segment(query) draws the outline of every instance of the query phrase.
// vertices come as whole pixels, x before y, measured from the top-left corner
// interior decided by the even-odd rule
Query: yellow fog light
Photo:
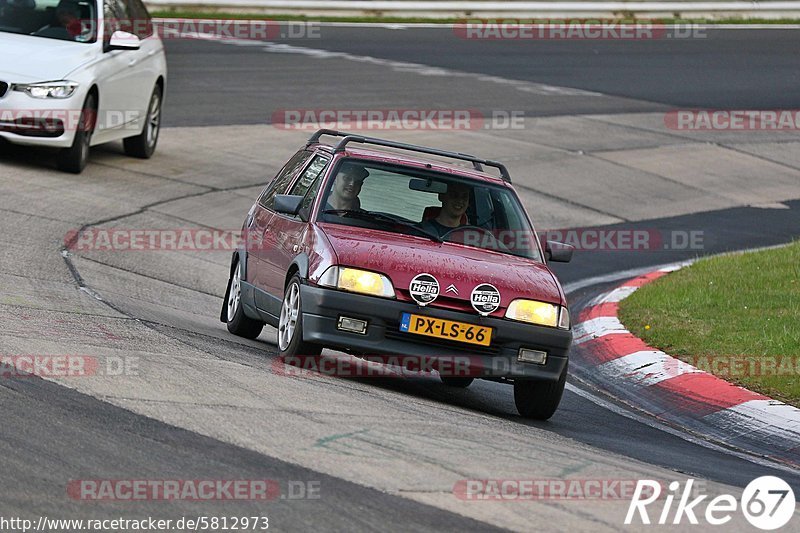
[[[559,312],[559,306],[553,304],[531,300],[518,299],[511,302],[506,312],[506,317],[514,320],[552,327],[558,326]]]
[[[390,280],[384,275],[369,271],[346,267],[334,267],[329,268],[320,278],[320,285],[333,286],[339,289],[351,292],[389,298],[394,298],[394,289]]]

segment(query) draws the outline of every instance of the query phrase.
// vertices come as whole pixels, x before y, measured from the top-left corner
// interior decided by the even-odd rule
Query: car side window
[[[124,0],[127,5],[127,10],[131,17],[132,21],[132,26],[130,31],[140,39],[144,39],[151,36],[153,33],[153,24],[149,13],[141,0]]]
[[[314,158],[292,188],[290,194],[295,195],[304,196],[316,183],[316,181],[329,162],[329,158],[317,155]]]
[[[306,217],[308,216],[312,204],[317,196],[320,187],[323,180],[321,178],[317,178],[306,194],[301,205],[301,214]],[[320,175],[325,173],[321,172]]]
[[[275,195],[285,193],[297,171],[304,165],[307,160],[311,157],[312,153],[304,150],[300,150],[284,165],[272,182],[259,199],[259,203],[266,208],[272,210]]]
[[[118,30],[127,31],[131,31],[130,16],[127,5],[121,0],[103,0],[104,21],[105,25],[103,35],[103,44],[105,49],[109,45],[112,34]]]
[[[330,160],[328,157],[316,156],[295,185],[291,194],[304,195],[299,212],[301,219],[307,220],[310,213],[310,207],[316,197],[322,182],[321,176],[324,174]]]

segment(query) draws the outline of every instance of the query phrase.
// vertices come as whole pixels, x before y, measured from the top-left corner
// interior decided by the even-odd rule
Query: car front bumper
[[[430,307],[423,308],[411,303],[362,295],[305,284],[301,288],[303,335],[305,341],[361,355],[373,356],[394,355],[421,357],[442,361],[450,369],[454,358],[467,359],[469,376],[495,380],[522,379],[553,381],[558,379],[568,364],[568,352],[572,339],[572,331],[544,327],[501,319]],[[403,312],[492,327],[492,344],[488,347],[443,340],[399,331],[399,325]],[[341,316],[367,321],[368,325],[365,334],[346,332],[337,328]],[[547,355],[544,365],[517,361],[520,348],[544,351]]]
[[[77,93],[66,99],[37,99],[9,88],[6,94],[0,101],[0,137],[19,145],[40,146],[58,148],[68,147],[72,145],[85,95]]]

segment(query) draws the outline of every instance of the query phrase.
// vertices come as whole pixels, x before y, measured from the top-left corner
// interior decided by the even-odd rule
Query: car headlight
[[[63,80],[29,84],[14,84],[14,90],[24,92],[34,98],[44,99],[49,98],[62,99],[69,98],[75,91],[79,85],[77,82]]]
[[[567,309],[563,307],[549,303],[532,300],[518,299],[511,302],[507,309],[505,316],[510,319],[540,325],[552,327],[558,327],[562,329],[569,329],[569,314]]]
[[[347,267],[342,267],[332,266],[327,269],[319,279],[319,285],[332,287],[351,292],[389,298],[393,298],[395,295],[393,286],[390,280],[384,275],[374,272]]]

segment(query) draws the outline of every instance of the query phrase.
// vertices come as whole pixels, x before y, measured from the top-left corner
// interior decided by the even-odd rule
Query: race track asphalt
[[[711,253],[784,243],[800,235],[798,135],[761,132],[704,137],[663,131],[662,113],[680,107],[737,108],[797,108],[797,31],[710,31],[704,40],[634,42],[468,42],[453,36],[452,30],[322,27],[319,39],[285,40],[291,49],[184,39],[166,42],[171,75],[159,154],[149,162],[126,159],[116,145],[94,149],[91,165],[81,176],[62,175],[50,167],[46,152],[5,146],[0,153],[0,212],[4,245],[0,257],[2,353],[75,353],[138,358],[140,373],[81,380],[0,379],[2,481],[1,516],[113,517],[267,514],[274,529],[433,530],[527,529],[533,521],[546,530],[611,531],[619,529],[628,502],[464,502],[453,496],[454,481],[473,478],[704,479],[712,493],[740,490],[755,476],[778,475],[800,491],[800,473],[768,466],[673,435],[595,390],[567,390],[557,415],[543,424],[517,417],[509,386],[479,381],[466,390],[453,390],[431,379],[291,379],[271,373],[277,352],[271,327],[255,342],[234,338],[216,319],[224,287],[228,254],[165,253],[61,253],[64,233],[87,224],[103,227],[237,227],[255,195],[305,135],[268,126],[277,111],[289,109],[464,109],[524,111],[528,127],[522,132],[397,132],[430,144],[472,143],[468,150],[512,158],[515,183],[539,228],[571,227],[640,230],[660,235],[694,231],[703,234],[702,248],[580,251],[572,263],[553,268],[567,288],[574,313],[609,281],[586,285],[584,280]],[[75,479],[266,479],[320,482],[321,499],[271,502],[77,502],[66,496],[66,484]],[[693,166],[669,168],[681,155],[691,153]],[[724,161],[733,157],[743,170],[734,178]],[[613,403],[615,411],[590,400],[591,395]],[[741,518],[732,529],[747,529]]]

